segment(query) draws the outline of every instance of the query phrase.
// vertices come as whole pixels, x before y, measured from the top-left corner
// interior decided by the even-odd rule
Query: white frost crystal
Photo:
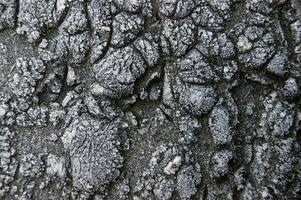
[[[300,110],[301,58],[301,3],[296,0],[97,0],[0,0],[0,199],[42,200],[100,200],[104,199],[123,200],[132,199],[136,200],[243,199],[301,199],[300,145],[301,114]]]
[[[169,175],[171,174],[175,174],[178,169],[178,168],[181,164],[181,158],[180,156],[176,156],[172,161],[170,161],[164,169],[164,172]]]

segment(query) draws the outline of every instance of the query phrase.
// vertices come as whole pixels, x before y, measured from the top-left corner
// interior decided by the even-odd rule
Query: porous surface
[[[128,200],[178,200],[242,200],[301,199],[301,100],[300,96],[301,72],[301,4],[299,0],[1,0],[0,5],[0,199],[7,200]]]

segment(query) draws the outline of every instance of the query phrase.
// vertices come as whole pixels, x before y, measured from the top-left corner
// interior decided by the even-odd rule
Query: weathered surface
[[[194,199],[204,200],[301,199],[301,137],[301,100],[300,96],[301,56],[301,2],[296,0],[57,0],[1,0],[0,5],[0,199],[6,200],[19,199],[47,200],[80,199],[92,200],[109,199],[156,199],[161,200]]]

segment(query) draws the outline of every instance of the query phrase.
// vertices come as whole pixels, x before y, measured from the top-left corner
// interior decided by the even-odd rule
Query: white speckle
[[[45,49],[47,47],[48,43],[47,39],[43,39],[39,45],[40,48]]]
[[[245,52],[251,49],[252,47],[252,43],[250,43],[246,37],[239,37],[239,41],[237,43],[237,47],[240,52]]]
[[[61,137],[63,143],[66,148],[68,148],[71,144],[72,141],[76,134],[76,131],[74,130],[70,130],[66,131],[64,135],[62,137],[62,139]]]
[[[68,86],[72,86],[74,84],[76,80],[76,76],[73,68],[72,67],[68,67],[67,80],[67,84]]]
[[[50,154],[48,157],[47,162],[47,173],[51,175],[58,175],[60,177],[64,177],[65,175],[65,164],[64,166],[65,159],[61,157],[57,157],[53,155]]]
[[[91,88],[92,90],[92,94],[96,95],[100,95],[104,94],[105,90],[105,88],[98,84],[93,84]]]
[[[2,117],[6,114],[7,110],[7,106],[3,105],[1,105],[0,108],[0,117]]]
[[[73,92],[68,92],[66,96],[62,102],[62,106],[65,107],[67,106],[70,101],[74,98]]]
[[[164,168],[164,172],[169,175],[171,174],[175,174],[178,169],[178,168],[181,164],[181,158],[180,156],[176,156],[172,161],[168,163],[166,167]]]
[[[63,11],[66,7],[66,0],[57,0],[57,6],[56,4],[57,10],[58,11]]]

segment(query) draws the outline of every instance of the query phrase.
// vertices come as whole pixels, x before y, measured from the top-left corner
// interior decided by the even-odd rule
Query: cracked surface
[[[301,199],[301,151],[300,147],[301,117],[300,85],[301,67],[301,3],[297,0],[28,0],[1,0],[0,8],[0,199],[44,200],[69,199],[92,200],[113,199],[156,199],[161,200],[192,199],[202,200]]]

